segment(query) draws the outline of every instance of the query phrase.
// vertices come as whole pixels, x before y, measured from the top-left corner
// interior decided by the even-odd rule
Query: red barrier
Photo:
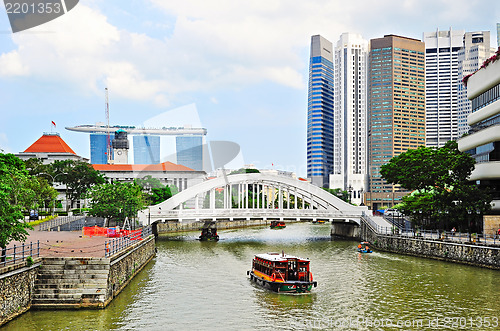
[[[141,230],[122,230],[114,228],[106,228],[95,226],[93,227],[83,227],[82,231],[84,236],[88,236],[90,237],[94,236],[117,237],[121,237],[128,236],[132,239],[141,239]]]

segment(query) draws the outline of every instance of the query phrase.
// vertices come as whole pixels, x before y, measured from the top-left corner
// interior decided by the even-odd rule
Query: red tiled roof
[[[28,153],[70,153],[76,155],[76,154],[65,142],[59,135],[45,135],[45,134],[41,137],[23,152]]]
[[[182,165],[175,164],[171,162],[163,162],[165,163],[147,165],[125,164],[94,164],[92,165],[95,170],[104,171],[132,171],[136,172],[143,171],[195,171],[195,170]]]

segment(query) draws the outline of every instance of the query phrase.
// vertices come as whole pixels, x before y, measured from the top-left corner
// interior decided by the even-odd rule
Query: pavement
[[[111,240],[111,238],[95,236],[91,237],[83,235],[82,231],[43,231],[29,230],[29,235],[24,243],[28,245],[33,242],[34,247],[38,240],[40,244],[40,257],[105,257],[105,241]],[[6,247],[20,246],[23,243],[14,241]]]

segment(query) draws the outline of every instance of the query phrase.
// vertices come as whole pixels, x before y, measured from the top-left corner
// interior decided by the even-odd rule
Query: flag
[[[53,121],[51,121],[52,125],[55,127],[56,127],[56,123]]]

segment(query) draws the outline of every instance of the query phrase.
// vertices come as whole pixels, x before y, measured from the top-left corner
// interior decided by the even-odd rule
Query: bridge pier
[[[333,238],[342,239],[348,239],[361,240],[361,232],[360,225],[354,222],[334,220],[333,222],[332,220],[331,235]]]

